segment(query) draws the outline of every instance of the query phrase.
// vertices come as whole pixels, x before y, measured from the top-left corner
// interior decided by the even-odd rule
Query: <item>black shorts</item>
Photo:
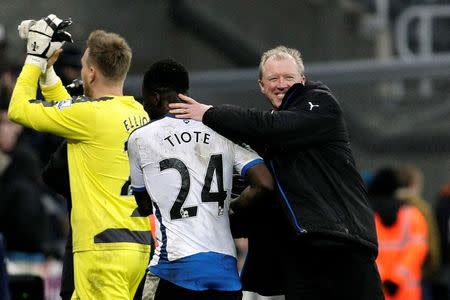
[[[73,293],[75,289],[74,286],[74,278],[73,261],[72,244],[71,229],[66,243],[65,250],[63,257],[63,265],[61,279],[61,284],[60,295],[62,300],[70,300]]]
[[[210,299],[219,300],[242,300],[242,291],[219,291],[215,290],[197,291],[186,289],[176,285],[166,280],[160,279],[157,287],[155,296],[154,300],[172,300],[176,299],[191,300],[212,300]]]
[[[298,244],[291,248],[286,247],[282,262],[282,272],[284,279],[284,284],[286,300],[313,299],[379,300],[384,299],[382,291],[380,278],[373,255],[369,252],[355,247],[341,248],[343,247],[303,247]]]

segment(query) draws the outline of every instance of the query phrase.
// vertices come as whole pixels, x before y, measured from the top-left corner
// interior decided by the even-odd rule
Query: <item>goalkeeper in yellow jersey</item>
[[[19,35],[27,40],[27,56],[13,93],[8,112],[9,118],[13,121],[36,130],[52,133],[66,138],[68,142],[67,151],[72,202],[71,223],[73,231],[73,243],[75,291],[71,299],[132,299],[148,265],[151,239],[149,219],[140,213],[133,197],[128,192],[130,168],[124,145],[130,133],[135,129],[147,123],[150,119],[141,104],[132,97],[123,95],[124,80],[129,69],[132,53],[126,41],[119,35],[99,30],[92,32],[87,41],[87,47],[81,60],[82,67],[81,74],[85,93],[83,97],[71,98],[53,70],[52,65],[61,51],[62,44],[72,38],[64,28],[71,24],[69,20],[64,21],[52,14],[38,21],[29,20],[19,26]],[[38,81],[46,101],[36,99]]]

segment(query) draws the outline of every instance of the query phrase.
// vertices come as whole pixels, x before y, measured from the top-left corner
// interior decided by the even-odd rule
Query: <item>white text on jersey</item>
[[[199,131],[195,131],[191,132],[174,133],[164,138],[173,148],[177,144],[179,144],[193,142],[198,143],[209,144],[210,134],[208,133],[203,132]]]

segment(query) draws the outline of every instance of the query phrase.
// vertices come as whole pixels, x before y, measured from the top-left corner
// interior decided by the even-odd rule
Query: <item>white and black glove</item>
[[[25,20],[18,26],[19,36],[22,38],[27,39],[27,57],[25,63],[38,65],[44,73],[46,71],[47,59],[52,56],[57,49],[61,48],[65,41],[72,42],[71,34],[63,29],[71,25],[72,23],[71,19],[62,20],[52,13],[46,17],[37,21],[31,20]]]

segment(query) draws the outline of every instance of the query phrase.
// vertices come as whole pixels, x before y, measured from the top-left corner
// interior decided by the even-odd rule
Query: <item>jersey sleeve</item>
[[[235,153],[234,162],[234,166],[241,176],[241,177],[245,178],[247,172],[253,165],[264,163],[263,159],[252,149],[248,146],[242,146],[234,143],[234,155]]]
[[[36,130],[50,133],[70,139],[77,140],[84,140],[91,139],[92,131],[90,129],[96,127],[95,109],[92,102],[83,102],[68,98],[61,101],[50,101],[36,100],[37,84],[41,72],[38,66],[28,64],[24,66],[15,86],[8,111],[8,115],[11,120],[15,122]],[[69,96],[60,82],[48,90],[48,95],[54,95],[60,99]]]
[[[51,100],[58,101],[69,99],[72,97],[70,95],[64,87],[60,79],[56,84],[49,86],[45,86],[41,85],[41,90],[43,95],[45,99]]]
[[[130,169],[131,189],[132,187],[133,192],[138,192],[145,191],[145,183],[142,168],[141,168],[139,152],[138,137],[136,137],[135,132],[131,134],[127,143],[127,150],[129,159]]]

